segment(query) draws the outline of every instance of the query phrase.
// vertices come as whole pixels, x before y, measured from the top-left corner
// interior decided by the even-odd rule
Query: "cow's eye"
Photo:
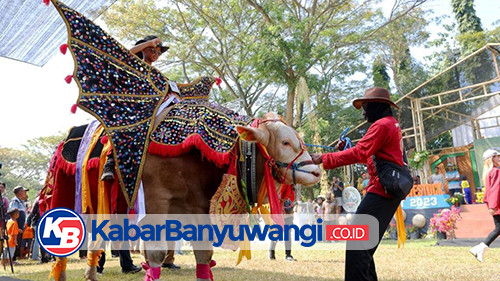
[[[287,141],[283,141],[283,145],[287,146],[291,144]]]

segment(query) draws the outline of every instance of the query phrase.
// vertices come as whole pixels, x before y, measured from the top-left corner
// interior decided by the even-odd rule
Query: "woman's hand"
[[[346,141],[345,140],[343,141],[338,140],[335,146],[335,149],[339,151],[345,150],[344,149],[346,145]]]
[[[313,160],[314,164],[321,164],[322,162],[322,154],[314,153],[315,154],[311,154],[312,162]]]
[[[489,211],[489,214],[493,216],[497,211],[499,209],[495,208],[491,208],[487,211]]]

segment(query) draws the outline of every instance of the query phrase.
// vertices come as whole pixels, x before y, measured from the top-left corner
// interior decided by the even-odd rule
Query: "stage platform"
[[[492,216],[488,214],[486,204],[473,204],[469,205],[462,205],[460,214],[462,219],[457,222],[457,228],[455,232],[458,239],[484,238],[494,229],[494,225]]]

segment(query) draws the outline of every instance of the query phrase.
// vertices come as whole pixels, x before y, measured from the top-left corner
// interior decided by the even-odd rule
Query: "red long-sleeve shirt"
[[[487,204],[488,208],[492,209],[496,208],[498,209],[495,213],[495,215],[500,215],[500,168],[496,167],[493,167],[488,174],[486,180],[486,187],[484,196],[483,201]]]
[[[323,154],[322,159],[324,169],[333,169],[337,167],[358,163],[366,164],[370,178],[367,188],[367,192],[375,193],[385,197],[392,198],[385,191],[379,180],[378,175],[372,157],[373,154],[378,159],[389,161],[404,166],[402,154],[402,133],[398,121],[392,116],[388,116],[378,120],[371,125],[363,138],[359,141],[355,147],[343,151]]]

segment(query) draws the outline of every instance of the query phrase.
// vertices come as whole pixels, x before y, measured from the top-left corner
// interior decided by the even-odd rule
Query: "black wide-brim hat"
[[[374,88],[367,89],[365,92],[364,96],[362,98],[358,98],[353,100],[353,105],[356,109],[360,109],[361,108],[363,103],[374,102],[380,102],[389,104],[394,107],[399,108],[391,99],[390,96],[389,91],[383,88],[379,87],[372,87]]]
[[[140,45],[138,44],[144,43],[151,40],[158,38],[157,36],[153,35],[149,35],[144,38],[136,42],[135,45]],[[161,41],[156,47],[159,47],[161,51],[162,54],[168,50],[169,48],[169,46],[163,46]]]

